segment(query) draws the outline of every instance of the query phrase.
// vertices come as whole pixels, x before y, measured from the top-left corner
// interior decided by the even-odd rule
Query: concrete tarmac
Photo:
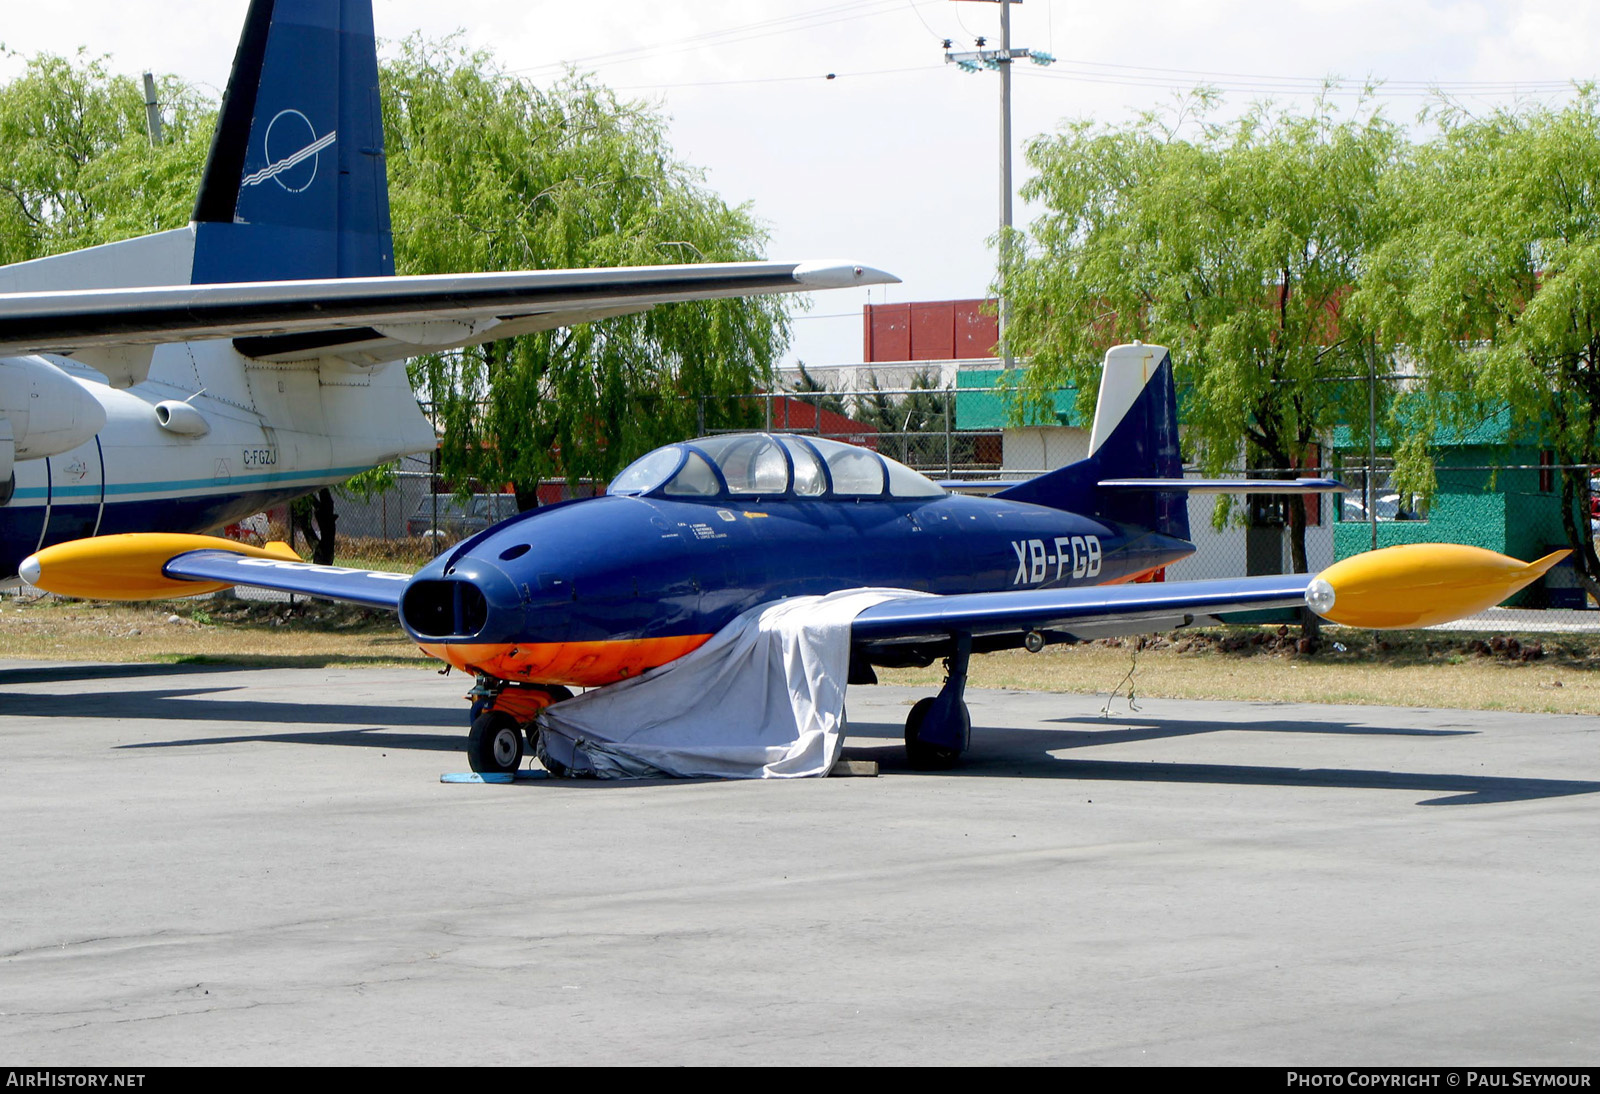
[[[909,772],[898,741],[913,689],[853,687],[851,757],[881,760],[882,776],[782,782],[440,784],[440,773],[463,770],[465,680],[422,671],[7,663],[0,665],[0,1055],[5,1065],[615,1063],[1488,1065],[1600,1063],[1600,881],[1600,724],[1593,718],[1367,707],[1155,701],[1103,718],[1096,698],[973,690],[974,748],[959,771]]]

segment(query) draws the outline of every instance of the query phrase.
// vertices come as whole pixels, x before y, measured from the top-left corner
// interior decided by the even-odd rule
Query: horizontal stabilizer
[[[1315,494],[1352,492],[1348,485],[1333,479],[1305,478],[1289,480],[1168,478],[1120,478],[1098,480],[1096,485],[1101,488],[1119,490],[1206,494],[1239,493],[1284,494]],[[1018,486],[1029,480],[963,480],[940,480],[938,486],[957,493],[987,496]]]
[[[1312,494],[1349,492],[1350,488],[1337,480],[1321,478],[1302,478],[1290,480],[1170,478],[1126,478],[1100,480],[1097,484],[1101,488],[1208,494],[1239,493],[1280,494]]]

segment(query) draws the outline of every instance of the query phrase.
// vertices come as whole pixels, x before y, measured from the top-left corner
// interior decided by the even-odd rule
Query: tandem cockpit
[[[625,468],[609,485],[608,495],[651,496],[684,500],[729,498],[746,499],[853,500],[926,499],[944,496],[946,491],[919,472],[869,449],[817,437],[787,434],[739,433],[700,438],[656,449]]]

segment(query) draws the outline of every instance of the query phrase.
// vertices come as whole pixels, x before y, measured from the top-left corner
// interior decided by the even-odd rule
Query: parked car
[[[1409,521],[1423,519],[1415,511],[1401,508],[1399,493],[1387,493],[1375,498],[1373,507],[1378,521]],[[1342,520],[1349,522],[1365,522],[1369,520],[1364,502],[1360,494],[1351,493],[1344,496]]]
[[[516,514],[518,510],[515,496],[508,494],[477,494],[465,500],[454,495],[441,494],[424,496],[407,522],[407,536],[427,538],[440,542],[454,541],[472,535]]]

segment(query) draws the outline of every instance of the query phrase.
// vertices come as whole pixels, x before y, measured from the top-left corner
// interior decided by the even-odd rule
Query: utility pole
[[[999,347],[1005,369],[1010,370],[1014,364],[1009,341],[1009,302],[1005,284],[1005,274],[1011,258],[1012,206],[1011,64],[1014,60],[1026,58],[1041,66],[1053,63],[1054,57],[1042,51],[1012,48],[1010,33],[1010,5],[1021,0],[998,0],[1000,5],[1001,41],[999,50],[985,50],[986,40],[978,37],[976,51],[951,53],[952,41],[944,40],[945,62],[956,64],[963,72],[976,73],[985,68],[998,71],[1000,76],[1000,177],[998,282],[999,286],[998,319]]]
[[[999,128],[1000,140],[1000,230],[997,256],[999,273],[998,332],[1004,369],[1009,372],[1014,365],[1009,338],[1009,298],[1005,281],[1011,259],[1012,205],[1013,200],[1011,114],[1011,69],[1010,0],[1000,0],[1001,52],[1003,59],[999,65],[1001,96]]]
[[[152,147],[159,146],[163,138],[161,116],[152,72],[144,72],[143,77],[148,134]]]

